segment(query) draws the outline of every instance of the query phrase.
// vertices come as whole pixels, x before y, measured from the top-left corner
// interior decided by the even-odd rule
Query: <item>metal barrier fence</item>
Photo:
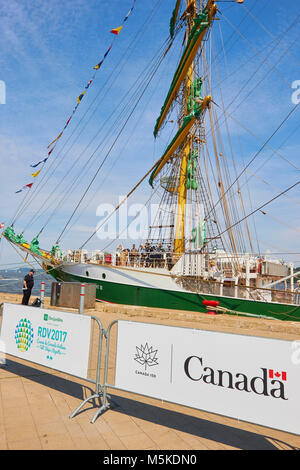
[[[118,390],[213,413],[300,435],[300,410],[298,404],[298,395],[300,391],[299,361],[294,361],[292,353],[294,342],[290,341],[244,335],[226,333],[120,320],[116,320],[109,325],[105,334],[106,340],[105,365],[103,383],[102,405],[95,414],[92,423],[103,412],[110,407],[110,398],[106,389]],[[112,329],[115,324],[118,328],[116,334],[116,358],[111,353]],[[113,359],[114,367],[108,365]],[[113,380],[109,379],[109,370],[112,375]]]
[[[59,311],[6,303],[1,303],[0,308],[0,343],[4,349],[4,353],[38,365],[42,365],[56,372],[63,372],[74,377],[79,378],[94,385],[94,393],[83,401],[69,417],[73,418],[88,401],[98,399],[100,404],[103,391],[103,386],[100,379],[100,374],[103,339],[105,331],[100,320],[94,316],[81,315]]]
[[[104,387],[101,385],[100,376],[101,364],[102,352],[103,338],[105,334],[105,331],[100,320],[92,315],[91,317],[92,321],[91,330],[90,349],[88,370],[90,376],[93,369],[92,365],[93,357],[94,342],[95,332],[95,324],[98,328],[98,341],[96,340],[97,347],[96,350],[96,365],[95,370],[96,376],[94,379],[90,378],[84,379],[95,385],[95,393],[83,400],[81,404],[73,411],[69,417],[74,418],[87,402],[97,399],[99,400],[99,406],[101,403],[101,397],[103,394]],[[92,423],[98,415],[98,414],[93,418]]]
[[[111,322],[105,331],[99,318],[12,304],[1,304],[1,333],[0,342],[4,341],[7,354],[80,378],[95,385],[94,393],[82,401],[69,417],[73,418],[89,401],[98,399],[99,405],[91,420],[93,424],[98,416],[110,407],[112,401],[107,389],[118,390],[213,413],[300,435],[300,411],[298,400],[300,389],[299,361],[292,341],[155,324],[118,320]],[[43,354],[48,343],[43,339],[50,334],[61,342],[69,335],[68,351],[64,356],[56,358],[52,367]],[[106,342],[103,381],[100,376],[103,338]],[[93,368],[93,349],[96,344],[95,368]],[[81,357],[85,358],[81,364],[75,363]],[[116,347],[112,351],[112,341],[116,341]],[[99,337],[94,341],[96,327]],[[42,348],[35,337],[40,337]],[[49,327],[42,326],[43,319]],[[90,373],[95,370],[95,377]]]

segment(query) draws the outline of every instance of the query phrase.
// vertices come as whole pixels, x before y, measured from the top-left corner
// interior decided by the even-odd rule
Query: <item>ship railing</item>
[[[64,262],[79,263],[90,263],[143,268],[164,268],[170,270],[184,254],[182,253],[175,253],[157,249],[153,251],[140,251],[124,250],[113,253],[108,253],[97,250],[90,252],[86,250],[69,250],[62,253],[62,259]],[[221,261],[220,257],[214,264],[218,271],[222,271],[225,277],[231,277],[230,274],[234,275],[235,270],[234,263],[229,260],[229,258],[224,256]],[[250,273],[254,272],[252,265],[250,268]],[[182,264],[186,264],[184,260]],[[206,267],[208,271],[208,264]]]
[[[273,302],[285,304],[300,305],[300,283],[296,285],[295,289],[287,288],[282,289],[240,285],[235,277],[220,280],[206,279],[190,276],[174,275],[173,277],[177,284],[189,291],[201,294],[220,296],[267,302]],[[158,251],[142,252],[131,252],[126,250],[110,254],[97,251],[80,253],[78,251],[63,253],[63,260],[74,263],[81,263],[86,262],[92,264],[101,264],[113,266],[121,266],[135,268],[162,268],[171,269],[182,255],[169,252]]]
[[[162,268],[171,269],[181,256],[181,254],[174,254],[170,252],[158,251],[122,251],[114,253],[90,252],[83,252],[79,251],[69,251],[62,254],[62,261],[74,263],[83,263],[102,264],[116,266],[143,268]]]
[[[210,279],[200,279],[196,277],[189,277],[179,276],[175,279],[179,285],[185,289],[195,293],[212,295],[217,297],[221,296],[233,298],[238,298],[248,300],[252,300],[266,302],[273,302],[285,304],[300,305],[300,285],[293,289],[266,288],[253,286],[243,286],[236,283],[235,279],[229,280],[218,281]]]
[[[124,266],[136,268],[164,268],[171,269],[175,263],[174,254],[161,251],[152,251],[148,252],[145,251],[141,252],[117,252],[115,255],[115,266]]]

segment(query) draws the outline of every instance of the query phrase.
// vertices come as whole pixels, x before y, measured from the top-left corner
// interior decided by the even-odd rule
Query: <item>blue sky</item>
[[[0,79],[6,83],[6,104],[0,105],[0,138],[1,200],[0,221],[10,221],[24,195],[14,192],[32,180],[30,165],[46,156],[48,144],[59,134],[76,103],[76,99],[93,74],[93,66],[99,62],[113,39],[109,29],[120,26],[124,17],[132,5],[132,0],[48,0],[2,0],[0,7]],[[134,10],[66,131],[44,169],[48,172],[34,200],[16,222],[16,232],[25,229],[25,237],[29,240],[39,231],[57,205],[57,210],[40,237],[40,242],[46,249],[51,247],[113,140],[114,136],[122,122],[122,107],[124,103],[127,112],[133,101],[133,96],[127,104],[123,97],[168,37],[169,23],[175,0],[137,0]],[[213,49],[218,55],[218,70],[222,79],[222,93],[229,115],[228,122],[238,170],[251,159],[292,108],[292,83],[300,78],[299,66],[300,60],[298,1],[293,0],[287,5],[281,0],[245,0],[245,6],[227,3],[219,4],[221,13],[214,25]],[[100,221],[95,209],[103,202],[117,203],[119,195],[126,194],[160,156],[174,130],[170,123],[155,143],[152,133],[154,125],[170,83],[180,54],[182,41],[181,34],[165,59],[83,203],[83,213],[63,240],[62,247],[78,248]],[[299,133],[299,112],[298,108],[272,140],[269,146],[279,151],[282,157],[265,148],[246,173],[248,181],[251,204],[245,203],[247,213],[299,179]],[[279,199],[266,209],[267,215],[256,214],[255,221],[261,252],[299,252],[299,234],[300,228],[299,205],[299,186],[285,197]],[[0,253],[0,264],[20,261],[14,251],[2,239]],[[133,198],[133,202],[145,202],[150,194],[150,187],[144,183]],[[113,111],[116,124],[112,133],[96,151],[110,125],[109,116]],[[300,266],[300,254],[285,257]],[[89,248],[101,248],[101,242],[95,237]],[[221,105],[221,95],[216,89],[215,101]],[[76,178],[76,182],[67,195],[63,193]],[[141,84],[146,82],[149,72],[142,74]],[[252,78],[232,104],[233,100],[253,74]],[[88,158],[94,153],[92,165],[87,167]],[[283,32],[290,27],[289,31],[282,37]],[[222,41],[226,47],[223,54]]]

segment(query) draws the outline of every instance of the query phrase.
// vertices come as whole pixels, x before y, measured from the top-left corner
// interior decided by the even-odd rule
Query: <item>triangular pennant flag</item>
[[[52,141],[47,147],[48,148],[54,143],[61,137],[63,132],[61,132],[57,137],[57,138]]]
[[[72,115],[67,121],[64,128],[65,129],[68,125],[72,117]]]
[[[93,67],[94,69],[98,70],[102,64],[104,60],[101,60],[97,65]]]
[[[104,55],[104,58],[106,58],[106,57],[110,51],[112,47],[112,45],[111,45]]]
[[[116,34],[114,35],[119,35],[119,34],[121,31],[123,27],[124,26],[120,26],[120,27],[112,29],[110,32],[111,33]]]
[[[48,153],[48,155],[49,157],[54,149],[54,147],[52,147],[52,148]]]
[[[47,161],[48,157],[44,159],[45,160],[40,161],[37,163],[33,165],[29,165],[33,168],[34,168],[41,164],[41,163],[45,163]]]
[[[78,104],[79,104],[83,97],[86,92],[84,92],[78,96],[77,99]]]
[[[25,189],[28,188],[30,189],[32,187],[33,183],[29,183],[31,184],[28,184],[22,187],[23,188],[19,190],[14,193],[19,193]]]
[[[132,12],[134,8],[133,6],[125,17],[123,21],[124,24],[125,20],[126,22],[128,18]]]
[[[94,79],[91,79],[86,86],[85,89],[88,89],[93,80]]]
[[[37,177],[41,170],[40,170],[36,172],[31,174],[31,176],[35,178],[36,177]]]

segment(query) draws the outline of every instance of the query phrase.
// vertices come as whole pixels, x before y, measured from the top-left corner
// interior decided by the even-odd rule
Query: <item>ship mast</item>
[[[187,187],[186,183],[187,169],[188,156],[191,150],[191,137],[188,136],[182,152],[180,171],[178,193],[177,216],[175,238],[174,247],[174,251],[177,255],[185,252],[185,226],[186,204]],[[196,0],[186,0],[186,11],[187,15],[186,28],[186,43],[189,36],[196,13]],[[187,106],[189,95],[189,91],[193,82],[194,76],[194,64],[192,63],[187,74],[185,86],[183,104],[184,114],[187,115]]]
[[[165,218],[164,224],[158,220],[159,225],[152,225],[149,230],[164,228],[169,229],[169,237],[162,237],[164,244],[169,238],[168,247],[175,255],[174,261],[187,251],[187,241],[192,242],[195,230],[205,235],[203,206],[207,203],[207,192],[199,168],[199,160],[205,141],[204,118],[205,112],[211,107],[211,95],[202,96],[202,86],[203,80],[199,67],[199,59],[203,51],[205,39],[212,24],[217,11],[217,6],[214,0],[208,0],[204,7],[202,1],[196,0],[185,0],[185,10],[178,21],[178,15],[180,0],[177,0],[171,22],[172,26],[170,32],[172,38],[176,24],[185,24],[185,32],[184,49],[154,129],[155,138],[164,125],[170,113],[177,109],[177,117],[178,127],[176,133],[157,164],[148,181],[153,188],[153,181],[160,178],[160,184],[164,191],[161,206],[164,213],[164,206],[168,207],[164,214]],[[156,241],[150,235],[147,240]],[[201,244],[196,244],[199,250]],[[202,219],[199,224],[198,216]]]

